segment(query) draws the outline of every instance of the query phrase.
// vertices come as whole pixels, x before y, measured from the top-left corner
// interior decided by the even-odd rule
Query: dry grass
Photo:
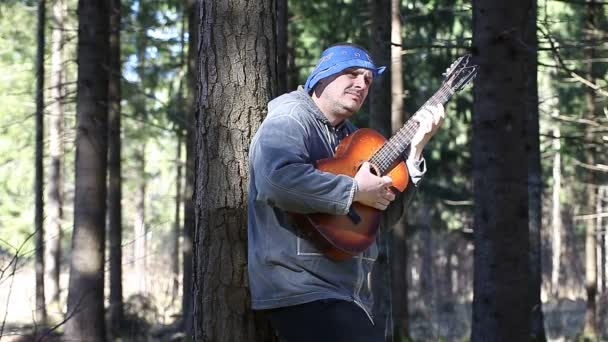
[[[125,251],[125,255],[123,267],[123,296],[125,304],[125,313],[128,321],[126,334],[150,334],[151,327],[168,326],[175,322],[181,310],[181,281],[177,292],[173,294],[173,281],[169,267],[170,263],[168,257],[158,254],[149,254],[147,259],[146,272],[142,277],[137,277],[133,269],[129,251]],[[36,326],[35,307],[35,275],[32,261],[27,261],[20,264],[12,275],[10,271],[4,273],[0,281],[0,328],[4,324],[4,330],[0,336],[0,341],[27,341],[34,340],[34,336],[28,335]],[[63,320],[66,309],[66,302],[69,277],[69,272],[65,266],[60,278],[61,293],[59,306],[50,305],[46,307],[51,326],[57,324]],[[106,271],[106,306],[109,294],[108,281],[109,276]],[[0,259],[0,267],[5,268],[7,263]],[[56,331],[63,331],[60,326]]]

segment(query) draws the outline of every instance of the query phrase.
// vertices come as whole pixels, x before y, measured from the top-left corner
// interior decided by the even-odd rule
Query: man
[[[374,80],[384,72],[385,67],[377,67],[364,49],[353,44],[341,43],[326,49],[302,89],[280,96],[269,103],[267,116],[252,140],[249,153],[250,169],[248,228],[248,266],[253,309],[266,310],[282,338],[289,342],[302,341],[382,341],[384,334],[374,323],[371,313],[372,302],[369,278],[378,251],[375,244],[359,255],[344,261],[335,261],[321,254],[312,242],[308,241],[292,221],[289,213],[328,213],[338,215],[346,215],[352,203],[357,202],[382,210],[386,209],[396,196],[390,189],[392,182],[388,176],[380,177],[370,172],[370,164],[365,162],[354,177],[332,174],[314,169],[315,161],[333,156],[339,141],[357,129],[348,119],[360,109]],[[412,194],[425,171],[422,150],[442,121],[444,114],[443,108],[439,106],[422,111],[419,116],[420,126],[414,137],[406,161],[411,179],[405,198]]]

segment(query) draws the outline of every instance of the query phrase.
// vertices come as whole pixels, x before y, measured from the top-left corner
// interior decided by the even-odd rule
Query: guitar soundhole
[[[374,174],[372,175],[380,176],[380,171],[378,167],[374,164],[370,163],[370,173]],[[361,162],[357,168],[355,174],[359,171],[362,165],[365,161],[361,161]]]

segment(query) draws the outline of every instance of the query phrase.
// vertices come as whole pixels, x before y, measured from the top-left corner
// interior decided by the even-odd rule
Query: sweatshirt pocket
[[[298,256],[309,256],[320,257],[324,255],[312,244],[312,243],[305,239],[300,237],[296,236],[296,241],[295,248],[296,246],[295,254]]]

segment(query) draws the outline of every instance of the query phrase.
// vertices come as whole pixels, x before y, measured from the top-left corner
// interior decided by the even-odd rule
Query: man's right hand
[[[395,199],[395,195],[390,188],[392,185],[392,179],[387,176],[379,177],[370,172],[370,162],[364,162],[354,178],[357,182],[358,188],[353,201],[359,202],[363,204],[380,210],[385,210],[391,202]]]

